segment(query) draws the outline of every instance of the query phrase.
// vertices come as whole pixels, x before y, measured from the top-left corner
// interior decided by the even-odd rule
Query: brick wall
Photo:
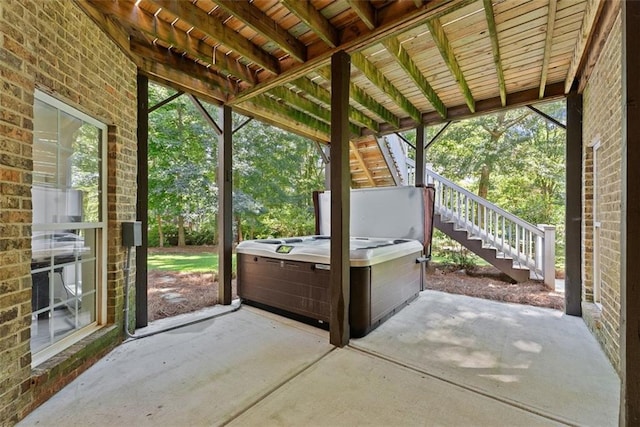
[[[0,2],[0,367],[0,424],[13,424],[44,397],[54,392],[93,362],[92,355],[98,356],[119,341],[121,327],[110,328],[110,333],[87,339],[65,352],[63,360],[52,360],[39,367],[35,376],[31,369],[30,338],[31,286],[30,267],[32,139],[34,88],[39,89],[109,125],[108,182],[108,322],[121,322],[124,252],[120,244],[120,221],[135,219],[136,169],[136,68],[72,1],[9,0]]]
[[[600,254],[601,294],[601,307],[589,307],[585,312],[585,318],[603,347],[609,358],[619,372],[620,366],[619,350],[620,330],[620,255],[621,181],[622,112],[621,77],[621,16],[619,14],[584,93],[584,105],[583,128],[584,135],[583,168],[584,187],[583,230],[583,281],[584,285],[583,298],[586,303],[593,302],[594,277],[593,272],[594,237],[593,233],[594,217],[594,206],[597,206],[597,220],[601,221],[600,243],[598,247]],[[600,143],[597,161],[597,177],[594,173],[593,143]]]

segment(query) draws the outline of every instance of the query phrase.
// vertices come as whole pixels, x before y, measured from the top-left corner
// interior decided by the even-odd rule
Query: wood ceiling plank
[[[228,27],[219,19],[206,13],[205,11],[187,1],[173,0],[151,0],[158,6],[170,12],[181,20],[197,28],[213,39],[231,49],[240,55],[272,73],[276,75],[280,73],[280,68],[278,60],[245,38]]]
[[[446,108],[444,104],[430,84],[422,72],[417,66],[403,47],[402,47],[397,38],[388,38],[383,44],[391,55],[396,61],[405,71],[427,98],[436,111],[438,111],[443,118],[446,118]]]
[[[306,46],[285,30],[254,5],[245,1],[233,0],[215,0],[219,6],[257,32],[273,42],[298,61],[302,62],[306,61],[307,57]]]
[[[492,0],[484,0],[484,7],[492,48],[492,52],[499,84],[500,98],[504,107],[506,104],[506,87],[500,54],[500,48],[493,7]]]
[[[376,16],[375,11],[373,7],[369,1],[355,0],[348,0],[349,5],[356,13],[364,23],[370,30],[374,29],[376,26]]]
[[[459,66],[454,53],[439,19],[434,19],[427,22],[427,25],[434,40],[445,62],[448,66],[459,85],[460,89],[471,112],[475,112],[475,101],[465,79],[462,71]]]
[[[317,10],[314,7],[310,1],[288,0],[283,0],[283,4],[302,21],[325,42],[332,48],[334,48],[339,45],[340,41],[338,32],[324,16]]]
[[[555,25],[557,6],[557,0],[549,0],[547,25],[546,30],[546,35],[544,53],[539,89],[539,97],[543,99],[547,80],[549,62],[553,46],[554,29]]]
[[[210,64],[215,68],[246,82],[252,86],[255,82],[255,77],[251,71],[228,56],[220,52],[216,52],[211,46],[198,39],[194,39],[182,31],[175,28],[168,23],[159,19],[143,11],[130,2],[118,2],[90,0],[91,4],[104,13],[113,16],[126,25],[139,30],[170,45],[174,46],[190,55]]]
[[[588,0],[586,4],[586,9],[584,15],[582,26],[573,55],[565,83],[565,94],[569,93],[582,63],[584,54],[597,19],[604,5],[605,0]]]
[[[362,71],[371,82],[379,88],[391,98],[412,118],[419,123],[421,119],[421,112],[412,104],[409,101],[383,74],[379,72],[377,68],[360,53],[356,52],[351,55],[352,64]]]

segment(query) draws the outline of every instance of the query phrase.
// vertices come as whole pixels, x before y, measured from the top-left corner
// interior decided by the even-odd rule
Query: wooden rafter
[[[370,30],[376,28],[376,16],[375,11],[373,7],[369,1],[355,0],[348,0],[349,6],[351,7]]]
[[[310,1],[290,0],[283,0],[283,2],[289,10],[293,13],[324,41],[331,47],[333,48],[339,45],[339,35],[337,31],[331,24],[319,11],[315,9]]]
[[[293,120],[319,132],[328,136],[330,133],[330,125],[306,113],[291,107],[285,105],[266,95],[260,95],[252,98],[251,102],[261,107],[271,111],[279,115]]]
[[[174,54],[170,50],[147,44],[131,38],[130,44],[132,53],[144,58],[149,58],[159,63],[174,69],[187,75],[222,89],[226,92],[235,93],[238,87],[233,82],[207,70],[207,68],[185,58],[181,55]]]
[[[421,122],[421,113],[377,68],[377,67],[365,58],[363,54],[358,52],[351,55],[353,65],[360,69],[367,78],[376,86],[385,93],[399,105],[412,118],[419,123]]]
[[[484,7],[492,48],[493,57],[499,84],[500,96],[502,102],[502,106],[506,106],[506,85],[502,65],[502,60],[501,60],[499,43],[492,0],[484,0]],[[551,0],[550,1],[555,2],[555,0]]]
[[[220,52],[216,52],[213,48],[202,41],[191,37],[184,32],[177,29],[173,26],[139,9],[135,4],[128,2],[118,2],[90,0],[90,2],[103,11],[113,16],[122,23],[145,33],[179,49],[194,57],[208,63],[214,63],[212,67],[229,74],[250,84],[254,83],[255,79],[250,70]]]
[[[247,117],[254,118],[262,122],[303,137],[316,142],[325,144],[329,142],[329,136],[314,129],[295,125],[289,120],[282,122],[281,116],[273,114],[269,111],[262,109],[250,104],[251,100],[244,105],[233,106],[234,111]]]
[[[350,147],[355,156],[356,160],[366,176],[371,185],[375,187],[375,182],[361,154],[356,146],[353,141],[349,141]]]
[[[330,92],[308,79],[303,77],[292,82],[293,86],[294,85],[311,96],[324,103],[330,105]],[[349,111],[349,116],[350,120],[361,124],[375,132],[378,132],[379,127],[378,123],[360,111],[350,106]]]
[[[227,26],[217,18],[206,13],[205,11],[194,5],[190,1],[170,0],[153,0],[154,3],[166,10],[177,16],[180,20],[196,27],[208,36],[236,52],[240,55],[272,73],[276,74],[280,74],[280,68],[278,60]]]
[[[216,0],[216,3],[223,9],[268,39],[272,41],[298,61],[303,62],[307,60],[307,50],[305,45],[288,32],[281,27],[266,14],[249,2],[234,0]]]
[[[581,33],[576,44],[565,82],[565,94],[569,93],[576,77],[581,64],[583,60],[584,53],[586,48],[595,23],[600,12],[606,0],[588,0],[586,4],[586,10],[584,14],[581,30]]]
[[[394,114],[379,103],[362,89],[353,83],[350,83],[349,88],[351,98],[358,103],[385,121],[396,127],[400,125],[400,119]],[[321,68],[315,71],[326,80],[330,81],[330,72],[329,68]]]
[[[427,98],[438,113],[444,118],[446,118],[446,108],[444,104],[427,80],[424,75],[411,58],[406,50],[402,47],[397,38],[390,38],[382,43],[396,61],[405,71]]]
[[[471,112],[475,112],[475,101],[453,51],[440,20],[436,18],[427,22],[428,27],[432,37],[442,56],[458,84],[467,104]]]
[[[540,99],[544,98],[544,94],[547,80],[549,62],[551,55],[554,28],[557,5],[557,0],[549,0],[546,30],[546,37],[545,42],[543,62],[540,81],[539,94]],[[492,0],[484,0],[489,2]]]

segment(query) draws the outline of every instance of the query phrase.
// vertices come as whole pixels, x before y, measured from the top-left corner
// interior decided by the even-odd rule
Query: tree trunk
[[[159,242],[159,246],[162,247],[164,246],[164,237],[162,225],[162,219],[161,215],[158,214],[156,218],[157,218],[158,232]]]
[[[181,247],[186,246],[185,234],[184,225],[184,218],[182,215],[178,216],[178,246]]]
[[[490,180],[490,170],[489,166],[485,164],[481,168],[479,184],[478,192],[478,196],[486,199],[488,194]]]
[[[241,224],[241,220],[239,216],[236,216],[237,232],[237,238],[238,243],[242,242],[243,240],[242,229]]]

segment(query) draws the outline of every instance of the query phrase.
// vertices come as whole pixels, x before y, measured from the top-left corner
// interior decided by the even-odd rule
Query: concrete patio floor
[[[564,315],[559,311],[507,304],[425,290],[419,298],[366,337],[352,340],[349,346],[339,349],[328,344],[328,332],[247,306],[228,315],[121,345],[22,421],[21,426],[190,426],[195,425],[284,426],[425,425],[455,426],[618,425],[619,378],[581,319]]]

